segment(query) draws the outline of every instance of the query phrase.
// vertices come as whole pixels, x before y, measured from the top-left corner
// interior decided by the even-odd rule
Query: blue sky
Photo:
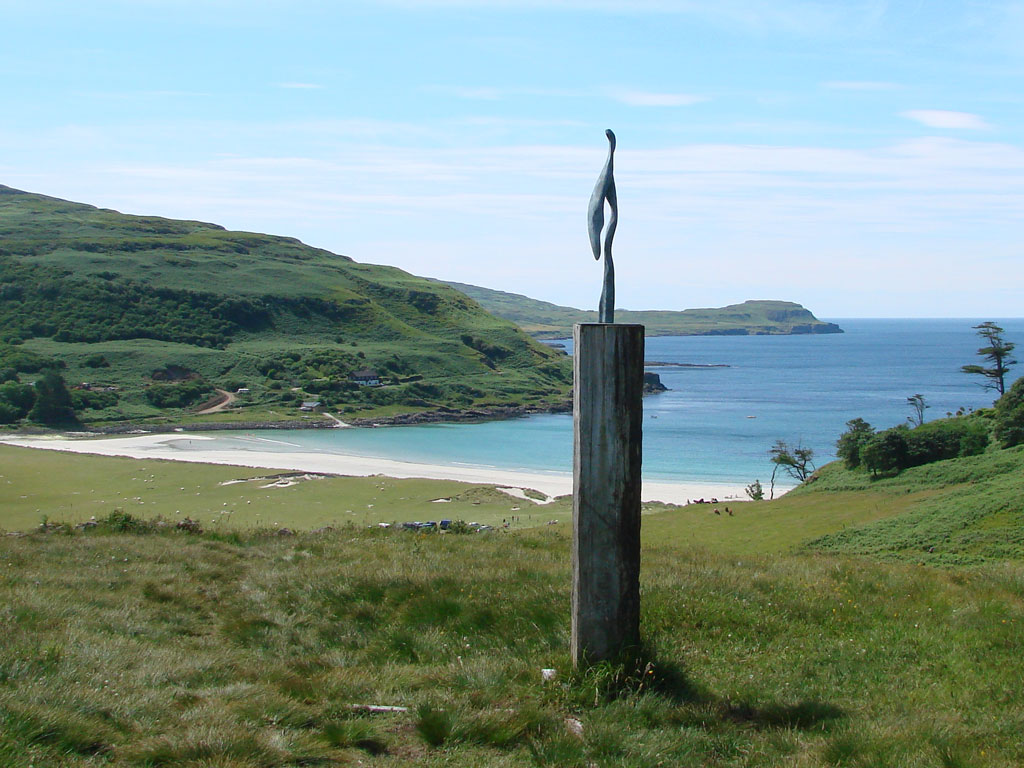
[[[799,301],[821,317],[948,316],[979,318],[1020,317],[1024,258],[1024,2],[737,0],[366,0],[362,1],[98,0],[89,3],[0,1],[0,184],[129,212],[217,222],[227,227],[289,235],[362,261],[394,265],[418,274],[472,283],[596,309],[602,269],[591,257],[584,223],[587,202],[606,153],[604,128],[615,129],[620,222],[615,242],[618,306],[633,309],[720,306],[758,297]]]

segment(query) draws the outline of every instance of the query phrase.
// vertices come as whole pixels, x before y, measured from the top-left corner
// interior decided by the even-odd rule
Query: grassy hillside
[[[81,412],[87,421],[157,418],[165,414],[145,392],[162,371],[180,372],[163,383],[173,385],[197,378],[212,388],[251,390],[238,405],[257,419],[296,418],[301,400],[318,399],[329,407],[356,415],[453,407],[472,408],[514,404],[542,406],[565,400],[572,374],[566,358],[531,340],[513,324],[488,314],[477,303],[449,287],[387,267],[365,265],[285,237],[229,231],[212,224],[122,214],[0,186],[0,367],[16,368],[27,359],[58,360],[68,383],[87,382],[116,387],[116,403]],[[349,382],[350,373],[369,366],[385,376],[389,386],[363,389]],[[18,372],[32,374],[39,366],[21,364]]]
[[[1024,607],[1020,565],[954,572],[831,556],[730,556],[664,543],[644,546],[642,628],[647,647],[638,666],[601,665],[581,675],[570,672],[568,653],[570,570],[567,531],[547,528],[517,534],[433,535],[348,529],[289,537],[257,532],[195,535],[100,526],[91,532],[0,538],[0,765],[266,768],[307,765],[536,766],[1012,766],[1024,761],[1021,741]],[[402,707],[406,710],[370,715],[367,704]],[[554,682],[541,682],[544,667],[557,670]]]
[[[33,531],[0,539],[0,764],[63,766],[211,766],[240,768],[312,765],[637,766],[1009,766],[1024,763],[1024,700],[1018,683],[1024,672],[1024,548],[1020,547],[1024,449],[1003,450],[911,468],[882,480],[831,463],[810,483],[773,502],[730,504],[733,515],[714,515],[711,506],[647,506],[643,520],[642,629],[645,646],[636,665],[603,665],[573,674],[568,657],[570,566],[567,500],[538,508],[484,486],[384,479],[311,478],[278,488],[258,470],[84,456],[0,446],[0,527]],[[441,506],[446,516],[488,520],[513,514],[563,520],[557,525],[470,535],[371,529],[373,521],[434,517]],[[144,522],[173,509],[201,521],[206,533],[189,533]],[[332,531],[281,536],[280,527],[308,528],[328,523]],[[55,524],[94,516],[100,524],[84,531]],[[397,706],[405,710],[370,714],[366,704]],[[556,669],[554,682],[541,682],[544,668]]]
[[[907,502],[899,515],[827,533],[806,543],[808,549],[930,564],[972,564],[1010,559],[1024,561],[1024,446],[949,460],[905,470],[895,477],[872,480],[868,474],[844,469],[839,463],[828,465],[812,485],[793,492],[793,500],[806,499],[808,503],[831,499],[837,494],[883,493],[889,499],[902,499]]]
[[[645,325],[647,335],[757,335],[843,332],[837,325],[821,321],[799,304],[783,301],[747,301],[743,303],[720,308],[692,309],[681,311],[642,311],[616,310],[615,320],[622,323],[637,323]],[[446,283],[474,299],[489,312],[512,321],[527,332],[539,338],[562,338],[571,336],[573,323],[597,321],[597,312],[561,306],[519,295],[450,281]]]

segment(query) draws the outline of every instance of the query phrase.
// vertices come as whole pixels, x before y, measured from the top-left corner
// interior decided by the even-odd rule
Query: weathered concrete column
[[[574,433],[573,568],[571,650],[573,666],[612,658],[639,645],[639,590],[642,433],[642,393],[645,331],[643,325],[575,324],[574,329]]]

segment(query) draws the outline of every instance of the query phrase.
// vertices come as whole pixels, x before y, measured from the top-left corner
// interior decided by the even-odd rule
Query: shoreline
[[[150,434],[121,437],[83,437],[0,434],[0,444],[22,447],[138,459],[156,459],[358,477],[381,475],[399,479],[420,478],[532,489],[553,497],[572,494],[572,473],[540,472],[489,467],[421,463],[345,454],[298,451],[289,453],[242,450],[221,450],[203,447],[203,443],[217,438],[177,432],[173,434]],[[723,483],[645,481],[642,488],[642,500],[682,505],[697,499],[715,499],[722,503],[748,500],[743,485]],[[789,490],[776,488],[777,497]]]
[[[482,408],[458,409],[442,407],[432,411],[414,411],[387,416],[341,419],[325,411],[319,414],[328,418],[287,419],[276,421],[244,421],[230,422],[148,424],[136,423],[117,423],[110,425],[84,425],[81,431],[96,435],[131,435],[145,433],[163,434],[187,432],[196,432],[304,429],[331,429],[341,427],[407,426],[411,425],[441,423],[475,423],[523,418],[531,415],[569,413],[573,412],[571,402],[541,406],[490,406]],[[20,431],[16,434],[55,434],[50,430],[40,429],[39,431]]]

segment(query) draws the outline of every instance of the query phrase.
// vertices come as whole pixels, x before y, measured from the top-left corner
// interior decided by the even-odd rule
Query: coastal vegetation
[[[58,371],[70,391],[77,420],[90,424],[183,422],[218,390],[226,394],[245,390],[228,411],[199,417],[201,421],[255,421],[318,420],[327,408],[354,418],[448,409],[563,408],[571,385],[571,367],[565,355],[532,340],[512,323],[487,314],[476,302],[446,285],[422,279],[393,268],[362,264],[286,237],[227,231],[213,224],[123,214],[0,186],[0,373],[4,382],[36,386],[48,370]],[[12,424],[33,417],[13,401],[26,396],[11,390],[0,399],[0,419]],[[360,386],[353,374],[368,369],[378,374],[381,386]],[[312,400],[319,406],[302,413],[301,405]]]
[[[1005,393],[1005,378],[1011,367],[1018,362],[1010,357],[1016,345],[1003,339],[1004,329],[993,322],[987,321],[973,327],[980,337],[986,341],[986,346],[978,349],[977,354],[987,362],[988,366],[976,364],[962,365],[962,371],[969,374],[983,376],[985,387],[993,389],[1001,396]]]
[[[821,321],[801,305],[788,301],[753,300],[720,308],[689,309],[680,311],[657,310],[639,311],[615,309],[616,322],[644,324],[647,336],[688,335],[780,335],[818,333],[842,333],[838,325]],[[534,337],[547,339],[571,337],[574,323],[597,322],[597,312],[556,305],[524,296],[461,283],[448,281],[447,284],[470,296],[489,312],[512,321]]]

